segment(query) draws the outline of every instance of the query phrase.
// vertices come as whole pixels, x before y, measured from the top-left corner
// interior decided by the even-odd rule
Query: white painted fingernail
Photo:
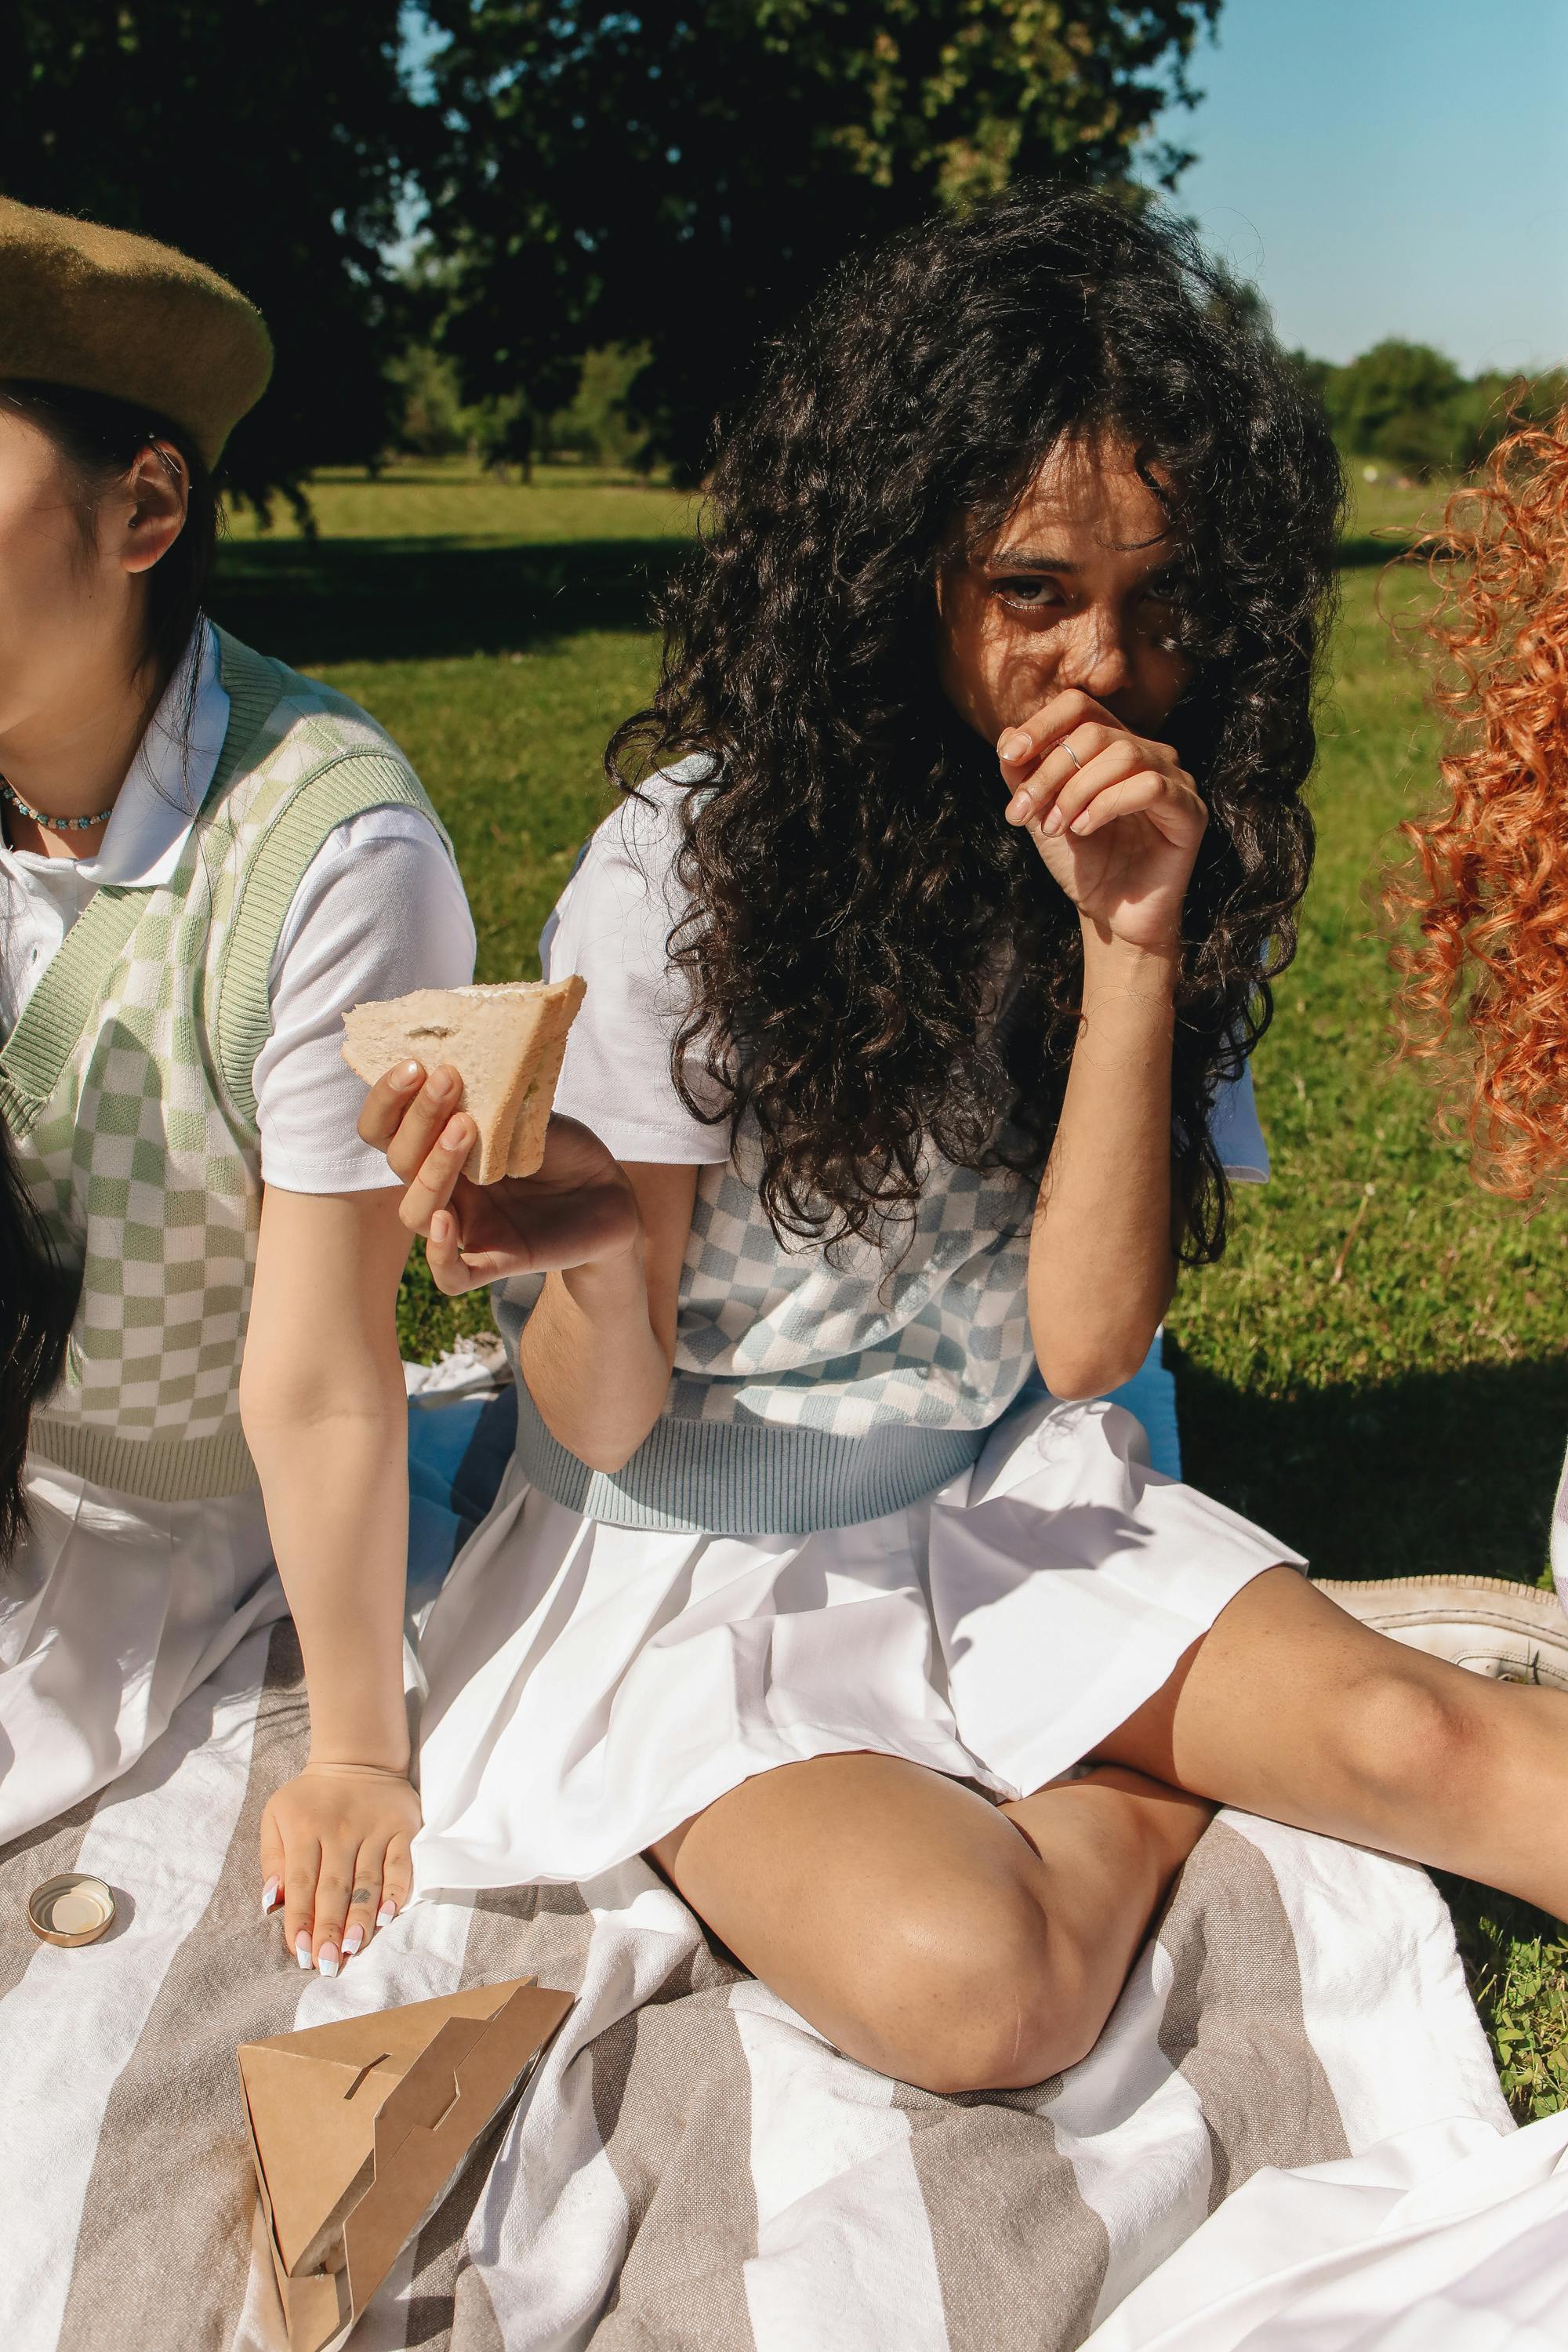
[[[356,1922],[349,1927],[342,1940],[342,1956],[344,1959],[354,1956],[361,1948],[364,1937],[364,1928]]]
[[[376,1925],[378,1928],[385,1927],[391,1924],[397,1915],[397,1905],[394,1899],[388,1897],[382,1905],[376,1916]]]
[[[310,1935],[305,1931],[301,1931],[297,1937],[295,1950],[299,1967],[305,1971],[312,1968],[311,1943]]]
[[[262,1913],[265,1916],[276,1906],[280,1894],[280,1880],[276,1876],[269,1876],[265,1883],[261,1897]]]
[[[334,1979],[339,1975],[340,1960],[337,1948],[331,1942],[321,1948],[318,1960],[319,1970],[327,1979]]]

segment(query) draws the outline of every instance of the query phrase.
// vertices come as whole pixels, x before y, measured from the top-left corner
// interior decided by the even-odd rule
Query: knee
[[[1091,2048],[1110,2003],[1096,2003],[1084,1971],[1026,1885],[936,1892],[887,1923],[866,1953],[862,2015],[871,2021],[869,2061],[881,2070],[925,2089],[946,2094],[1034,2086],[1078,2062]]]
[[[1365,1792],[1391,1803],[1444,1795],[1473,1782],[1480,1761],[1478,1695],[1465,1671],[1405,1650],[1385,1637],[1377,1638],[1387,1657],[1377,1657],[1344,1688],[1337,1713],[1338,1741],[1342,1763]]]

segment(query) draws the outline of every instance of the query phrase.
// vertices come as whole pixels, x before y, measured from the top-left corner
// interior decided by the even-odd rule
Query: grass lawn
[[[1384,572],[1391,544],[1414,524],[1421,500],[1382,485],[1363,491],[1345,547],[1342,619],[1314,802],[1321,847],[1297,961],[1279,987],[1277,1020],[1255,1064],[1260,1108],[1275,1160],[1272,1184],[1238,1196],[1226,1262],[1184,1282],[1169,1321],[1192,1481],[1270,1527],[1328,1575],[1470,1570],[1543,1581],[1551,1497],[1568,1426],[1567,1208],[1527,1216],[1475,1191],[1461,1150],[1436,1139],[1423,1082],[1391,1063],[1385,1017],[1389,982],[1368,894],[1394,828],[1430,791],[1436,744],[1417,671],[1394,645],[1386,617],[1419,604],[1420,573]],[[647,602],[691,523],[688,499],[654,485],[552,467],[529,485],[485,482],[460,466],[420,465],[366,480],[325,475],[315,491],[320,538],[239,524],[225,553],[217,614],[240,633],[363,700],[406,747],[451,831],[475,906],[481,979],[533,975],[538,931],[584,837],[610,801],[598,761],[610,726],[647,693],[656,667]],[[1547,2112],[1568,2101],[1568,1942],[1555,1925],[1472,1887],[1449,1885],[1475,1986],[1519,2113]],[[405,1352],[428,1355],[486,1312],[472,1300],[454,1318],[419,1266],[406,1278],[401,1316]]]

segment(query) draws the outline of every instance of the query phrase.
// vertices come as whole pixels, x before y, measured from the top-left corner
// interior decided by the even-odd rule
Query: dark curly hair
[[[936,582],[955,544],[984,545],[1064,436],[1111,433],[1130,445],[1184,551],[1180,638],[1194,673],[1168,731],[1212,812],[1187,901],[1173,1075],[1173,1148],[1190,1259],[1215,1258],[1224,1247],[1227,1188],[1206,1129],[1216,1084],[1236,1071],[1271,1018],[1270,980],[1290,961],[1313,835],[1300,793],[1315,758],[1313,703],[1342,502],[1342,476],[1321,414],[1247,298],[1172,219],[1083,190],[1027,184],[959,218],[943,218],[846,268],[774,353],[752,404],[721,442],[697,548],[666,596],[664,667],[654,701],[616,730],[606,772],[627,793],[682,756],[709,755],[709,788],[685,796],[677,869],[691,901],[669,944],[691,997],[674,1050],[675,1084],[694,1113],[761,1130],[763,1202],[776,1230],[832,1242],[879,1230],[916,1198],[926,1142],[957,1163],[1040,1172],[1054,1137],[1077,1028],[1082,952],[1077,911],[1047,880],[1030,840],[1004,823],[994,752],[963,724],[941,691],[934,644]],[[1005,1017],[994,1019],[997,954],[1010,969]]]

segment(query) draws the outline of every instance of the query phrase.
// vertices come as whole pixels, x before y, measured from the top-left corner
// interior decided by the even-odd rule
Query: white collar
[[[96,887],[155,887],[171,879],[214,774],[229,724],[230,700],[220,677],[216,635],[210,623],[201,620],[129,766],[97,856],[72,863],[81,882]],[[35,867],[45,861],[34,856],[27,862]],[[0,856],[14,855],[0,842]],[[187,707],[191,713],[188,733],[184,722]],[[193,695],[191,673],[194,664],[196,673]]]

